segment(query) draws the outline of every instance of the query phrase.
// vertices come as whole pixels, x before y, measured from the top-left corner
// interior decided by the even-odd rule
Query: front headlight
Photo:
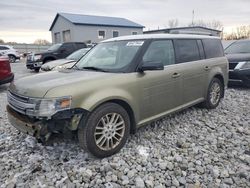
[[[242,62],[239,62],[235,68],[236,69],[250,69],[250,61],[246,61]]]
[[[57,66],[52,69],[53,71],[58,70],[65,69],[64,66],[60,65],[61,66]]]
[[[26,111],[27,115],[39,117],[50,117],[59,111],[70,109],[71,105],[72,98],[70,96],[65,96],[65,97],[46,99],[30,99],[29,102],[35,105],[35,108],[33,109],[29,109]]]
[[[34,55],[34,61],[40,60],[42,57],[42,55]]]

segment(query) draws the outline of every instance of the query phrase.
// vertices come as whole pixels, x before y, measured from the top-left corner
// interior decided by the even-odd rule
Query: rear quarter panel
[[[211,67],[211,68],[208,74],[208,78],[206,84],[206,92],[204,93],[207,93],[207,90],[210,83],[213,78],[217,75],[221,75],[223,78],[224,82],[224,86],[226,87],[228,82],[228,61],[226,57],[218,57],[220,58],[215,58],[207,59],[207,63],[206,64]]]

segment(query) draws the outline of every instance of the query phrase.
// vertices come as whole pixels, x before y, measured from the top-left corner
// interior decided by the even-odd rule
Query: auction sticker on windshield
[[[132,41],[128,42],[126,46],[142,46],[144,42],[145,41]]]

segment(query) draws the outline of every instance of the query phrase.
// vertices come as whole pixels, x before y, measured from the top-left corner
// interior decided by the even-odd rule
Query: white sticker
[[[128,42],[126,46],[142,46],[144,42],[145,41],[132,41]]]

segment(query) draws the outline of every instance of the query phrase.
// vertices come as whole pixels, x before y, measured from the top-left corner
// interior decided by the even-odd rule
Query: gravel
[[[76,140],[66,140],[58,136],[50,140],[47,146],[40,145],[34,138],[18,132],[8,121],[5,108],[6,104],[6,90],[8,85],[2,85],[0,91],[0,187],[105,187],[109,188],[130,187],[177,187],[181,186],[186,187],[250,187],[250,90],[245,88],[230,88],[226,90],[225,98],[215,110],[209,110],[193,107],[162,119],[138,130],[136,134],[130,136],[128,141],[124,148],[117,154],[105,159],[97,159],[92,157],[79,148]],[[25,65],[21,63],[12,64],[12,68],[18,78],[29,75],[36,74],[25,69]]]

